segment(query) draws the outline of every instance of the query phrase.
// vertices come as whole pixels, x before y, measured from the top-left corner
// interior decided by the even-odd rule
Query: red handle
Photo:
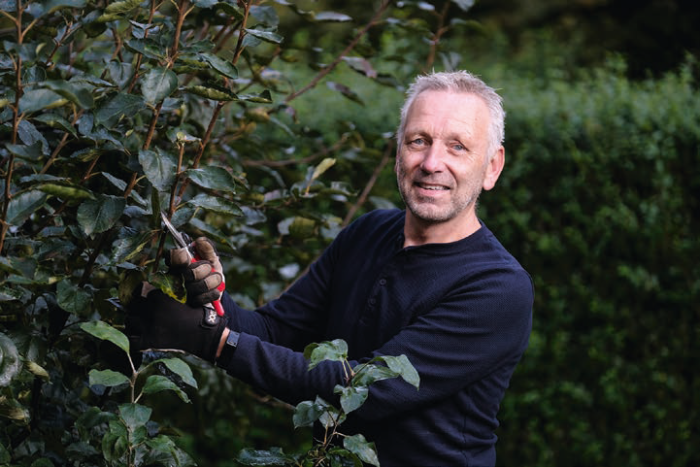
[[[224,310],[221,304],[220,299],[213,301],[212,303],[217,313],[217,315],[223,317],[224,315]],[[192,258],[191,261],[193,263],[202,259],[193,252],[194,248],[191,248],[190,250]],[[225,288],[225,283],[222,281],[217,288],[223,295]],[[215,271],[212,265],[212,271],[216,272]]]

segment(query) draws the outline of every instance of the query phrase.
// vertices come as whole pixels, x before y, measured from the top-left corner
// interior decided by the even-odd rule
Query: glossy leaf
[[[113,128],[124,116],[132,117],[142,110],[146,108],[145,102],[141,96],[124,93],[119,93],[99,107],[95,114],[96,122],[108,128]]]
[[[312,426],[322,415],[328,409],[328,404],[318,397],[315,401],[304,401],[298,404],[295,408],[293,417],[293,421],[295,428],[306,427]]]
[[[276,33],[270,31],[266,31],[255,29],[245,29],[246,33],[247,33],[263,41],[272,43],[276,44],[280,44],[283,40],[282,36]]]
[[[122,197],[98,194],[95,199],[90,199],[83,202],[78,209],[77,216],[77,220],[85,235],[90,236],[97,233],[101,233],[113,227],[117,222],[123,213],[126,206],[126,200]]]
[[[129,352],[130,348],[128,338],[123,333],[112,326],[102,321],[93,321],[80,324],[81,329],[99,339],[109,341],[127,353]]]
[[[77,314],[81,315],[86,312],[92,301],[92,296],[88,292],[65,279],[58,283],[56,297],[58,305],[64,310],[72,314]]]
[[[229,78],[234,79],[238,78],[238,71],[234,65],[227,61],[213,54],[207,53],[203,53],[199,56],[215,70],[220,74],[224,76]]]
[[[164,191],[168,190],[175,179],[176,162],[170,155],[159,150],[140,150],[138,155],[140,163],[147,178],[158,191]]]
[[[304,350],[304,356],[309,362],[309,371],[323,361],[327,360],[336,361],[345,361],[347,358],[348,349],[347,344],[344,340],[337,339],[332,341],[319,343],[313,343],[307,346]]]
[[[192,205],[203,208],[203,209],[220,213],[236,216],[241,215],[241,208],[232,202],[225,199],[204,194],[200,194],[188,202]]]
[[[63,105],[69,101],[59,94],[49,89],[30,89],[25,91],[20,99],[20,106],[19,108],[21,113],[32,113],[41,110],[54,108]]]
[[[343,445],[346,449],[355,454],[364,462],[379,467],[380,464],[374,443],[368,442],[362,434],[356,434],[356,435],[344,437]]]
[[[21,193],[18,195],[12,198],[9,204],[7,215],[7,222],[12,225],[20,226],[26,221],[37,211],[43,207],[48,197],[48,195],[39,190],[32,190],[30,191]]]
[[[89,386],[100,385],[108,387],[113,387],[123,385],[129,383],[129,378],[123,374],[112,370],[96,370],[94,369],[89,372]]]
[[[196,184],[204,188],[224,191],[230,193],[235,193],[236,189],[235,185],[235,181],[231,173],[224,168],[210,165],[196,169],[190,169],[186,171],[186,175]]]
[[[381,360],[385,362],[390,369],[402,377],[404,380],[418,389],[420,382],[420,378],[418,373],[407,357],[404,354],[397,357],[393,356],[382,356]]]
[[[180,399],[187,403],[191,402],[186,393],[181,389],[172,381],[166,377],[161,375],[150,375],[147,379],[142,391],[145,394],[150,394],[168,390],[174,391]]]
[[[169,358],[165,359],[160,359],[153,362],[153,364],[158,363],[163,363],[168,369],[181,378],[184,383],[196,389],[198,386],[196,380],[195,380],[190,366],[181,359],[177,358]]]
[[[151,104],[157,103],[169,96],[178,88],[178,79],[176,74],[172,71],[166,68],[153,68],[142,78],[141,85],[141,91],[145,101]]]
[[[336,393],[340,394],[340,403],[343,410],[346,414],[352,412],[362,406],[367,399],[369,392],[369,388],[362,386],[357,387],[351,386],[344,387],[340,386],[336,388]]]

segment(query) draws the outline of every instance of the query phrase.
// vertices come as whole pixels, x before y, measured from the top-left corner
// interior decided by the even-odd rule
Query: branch
[[[300,90],[287,96],[284,103],[287,103],[316,86],[321,80],[324,77],[334,70],[346,55],[355,48],[359,41],[376,22],[387,8],[391,2],[391,0],[384,0],[378,10],[362,30],[361,29],[350,43],[336,58],[332,63],[319,72],[317,76],[306,86]]]

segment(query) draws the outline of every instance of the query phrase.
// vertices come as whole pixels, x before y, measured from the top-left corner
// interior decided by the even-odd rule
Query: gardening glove
[[[142,282],[134,291],[132,298],[127,306],[127,315],[125,321],[125,328],[132,350],[161,349],[186,351],[214,363],[219,344],[227,322],[227,318],[218,316],[213,308],[201,306],[195,307],[184,304],[172,298],[147,282]]]
[[[170,274],[181,275],[184,280],[184,285],[187,292],[187,303],[192,306],[200,306],[220,300],[224,287],[220,286],[225,283],[222,266],[214,244],[205,237],[198,237],[189,248],[181,248],[171,249],[165,256],[165,261]],[[197,260],[192,262],[192,254]]]

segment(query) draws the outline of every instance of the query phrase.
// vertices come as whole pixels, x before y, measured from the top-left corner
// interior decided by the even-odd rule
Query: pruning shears
[[[188,244],[183,235],[174,227],[165,214],[166,213],[161,212],[161,217],[165,226],[172,236],[178,248],[184,248],[187,253],[191,263],[201,260],[201,258],[197,254],[194,243]],[[213,307],[219,316],[224,316],[224,311],[219,299],[218,299],[209,304],[205,305],[207,307]],[[223,293],[226,285],[222,282],[216,289]]]

